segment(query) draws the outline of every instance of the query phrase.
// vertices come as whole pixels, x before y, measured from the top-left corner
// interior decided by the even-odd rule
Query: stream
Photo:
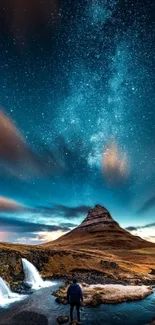
[[[50,294],[54,291],[61,285],[62,285],[62,281],[54,281],[52,287],[46,287],[36,291],[32,294],[25,297],[25,299],[11,304],[0,309],[0,325],[56,325],[57,321],[56,320],[57,316],[64,315],[64,316],[69,314],[69,306],[60,305],[55,302],[55,297]],[[149,323],[155,315],[155,292],[153,294],[142,300],[138,301],[121,303],[122,304],[111,305],[107,304],[92,308],[93,307],[85,307],[81,309],[81,319],[83,325],[132,325],[145,325]]]

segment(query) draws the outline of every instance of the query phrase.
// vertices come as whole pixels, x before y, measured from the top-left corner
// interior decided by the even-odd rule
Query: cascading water
[[[24,258],[22,259],[23,269],[25,276],[24,282],[32,288],[34,289],[38,289],[42,287],[46,287],[54,285],[53,284],[53,283],[49,281],[43,281],[43,280],[40,275],[38,271],[34,265],[27,260],[27,259]]]
[[[0,306],[4,306],[16,301],[23,299],[24,297],[18,294],[12,292],[9,287],[4,280],[0,277]]]
[[[0,297],[5,297],[9,298],[10,297],[12,293],[9,287],[4,280],[0,277]]]

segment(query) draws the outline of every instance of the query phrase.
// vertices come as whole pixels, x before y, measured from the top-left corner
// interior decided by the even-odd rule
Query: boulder
[[[82,287],[89,287],[89,284],[85,283],[84,281],[82,284]]]
[[[62,304],[66,305],[67,303],[67,299],[65,297],[61,296],[60,296],[55,299],[56,303],[61,304]]]
[[[68,316],[58,316],[57,319],[58,324],[64,324],[68,322],[69,320]]]
[[[17,310],[17,314],[13,315],[13,317],[14,318],[10,319],[9,324],[12,325],[22,324],[27,325],[48,325],[48,320],[46,316],[37,312],[27,311],[23,311],[18,313],[18,311]]]
[[[31,289],[32,286],[29,284],[25,282],[23,282],[23,287],[26,289]]]
[[[102,302],[102,295],[100,293],[96,293],[94,294],[93,294],[92,298],[89,302],[89,305],[93,306],[97,306],[101,304]]]
[[[151,275],[155,275],[155,269],[150,269],[152,270],[148,273]]]

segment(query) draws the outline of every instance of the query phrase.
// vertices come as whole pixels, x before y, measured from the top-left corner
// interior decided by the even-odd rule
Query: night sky
[[[153,0],[140,1],[136,0],[36,0],[32,1],[22,0],[1,0],[0,7],[0,177],[0,240],[34,244],[53,239],[76,226],[82,221],[90,207],[100,204],[106,207],[121,226],[126,227],[133,233],[155,241],[155,45],[155,4]]]

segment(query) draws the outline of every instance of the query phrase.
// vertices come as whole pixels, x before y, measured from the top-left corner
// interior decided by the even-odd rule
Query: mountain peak
[[[101,227],[105,227],[113,225],[118,225],[111,216],[108,210],[104,207],[100,205],[95,205],[95,207],[89,210],[88,213],[87,217],[84,220],[78,227],[79,230],[81,230],[85,228],[88,231],[97,226]]]
[[[132,235],[128,232],[119,226],[119,224],[113,219],[108,210],[104,207],[100,205],[95,205],[95,207],[89,210],[87,216],[81,224],[73,230],[54,241],[49,243],[43,244],[47,246],[51,245],[55,246],[71,248],[88,248],[101,250],[106,249],[135,249],[147,247],[151,247],[151,244],[143,239]]]
[[[95,208],[91,208],[88,212],[89,215],[90,213],[93,214],[109,214],[110,215],[109,211],[104,207],[98,204],[93,207]]]

